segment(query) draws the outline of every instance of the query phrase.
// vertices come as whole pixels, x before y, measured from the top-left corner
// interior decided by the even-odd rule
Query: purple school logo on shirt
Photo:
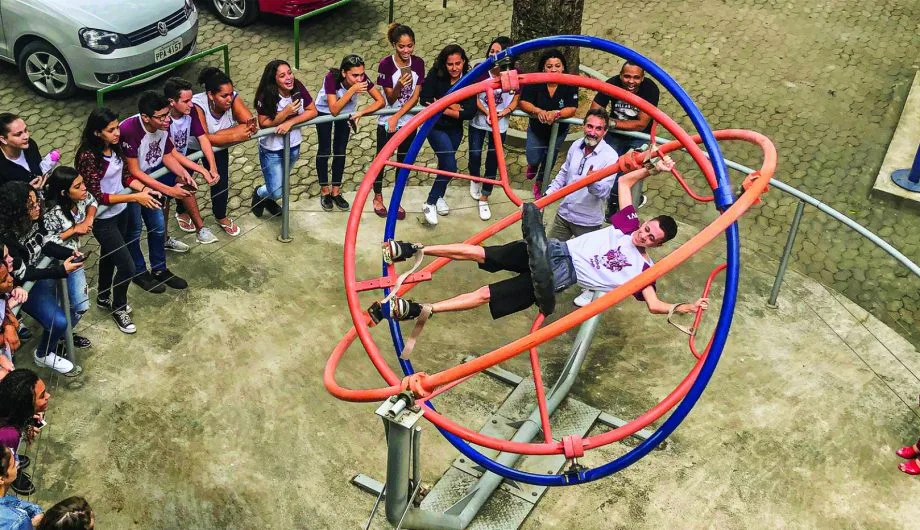
[[[172,137],[174,148],[183,153],[185,152],[188,142],[188,131],[184,131],[184,134],[180,133]]]
[[[594,268],[599,270],[602,266],[614,272],[618,272],[631,265],[627,260],[626,256],[622,252],[618,246],[616,249],[612,249],[602,256],[596,255],[589,261]]]
[[[158,141],[153,141],[149,143],[148,151],[145,156],[145,161],[148,167],[151,167],[159,164],[163,156],[162,149]]]

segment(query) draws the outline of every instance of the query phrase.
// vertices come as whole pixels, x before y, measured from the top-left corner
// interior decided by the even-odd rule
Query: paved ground
[[[382,479],[385,468],[383,433],[373,405],[337,402],[322,386],[320,373],[332,348],[350,326],[336,268],[311,265],[340,261],[345,216],[322,213],[315,205],[298,203],[292,223],[299,236],[288,246],[273,241],[278,221],[243,218],[243,239],[194,251],[174,267],[195,280],[194,289],[160,295],[130,292],[139,331],[134,337],[121,334],[102,311],[91,309],[81,328],[101,346],[79,353],[86,372],[75,389],[59,377],[53,381],[49,425],[31,451],[42,505],[77,491],[91,497],[101,528],[185,529],[314,528],[358,528],[369,515],[374,499],[347,482],[358,471]],[[772,268],[759,266],[747,250],[745,276],[729,342],[706,394],[663,451],[657,451],[619,475],[584,486],[551,490],[522,528],[913,528],[920,511],[915,500],[920,482],[897,471],[894,450],[917,435],[914,407],[920,358],[912,345],[838,294],[795,272],[777,310],[764,309],[763,298],[770,288]],[[572,396],[626,420],[640,415],[670,392],[694,364],[685,337],[636,302],[627,301],[604,314]],[[427,325],[413,358],[416,369],[431,373],[457,363],[466,354],[482,354],[527,332],[535,313],[531,310],[491,324],[485,310],[438,316]],[[465,426],[478,430],[511,389],[479,375],[438,398],[437,408]],[[721,259],[718,247],[708,248],[658,283],[662,296],[687,300],[700,291],[700,278]],[[417,299],[430,300],[475,287],[490,276],[468,265],[454,263],[412,292]],[[434,231],[411,221],[401,228],[406,237],[431,243],[455,241],[484,226],[472,210],[456,210]],[[458,454],[423,420],[422,472],[425,483],[434,484]],[[338,372],[338,382],[352,388],[377,387],[381,382],[360,347],[351,347]],[[358,274],[367,278],[379,272],[376,249],[383,222],[366,212],[359,231]],[[554,381],[571,347],[574,330],[539,348],[545,380]],[[593,468],[627,452],[635,442],[629,441],[591,452],[580,462]],[[530,366],[526,355],[503,363],[503,367],[526,377]],[[387,330],[376,328],[371,333],[389,359]],[[568,312],[574,292],[560,293],[557,317]],[[703,322],[701,338],[710,335],[719,302]],[[460,188],[447,196],[455,204],[472,203]],[[426,188],[413,188],[406,195],[420,201]],[[499,242],[516,238],[514,228],[498,236]],[[378,516],[373,529],[393,528]],[[495,208],[502,216],[512,209],[506,203]],[[690,236],[684,225],[677,243]]]
[[[920,28],[912,6],[890,0],[871,8],[851,0],[809,4],[739,1],[670,5],[664,14],[657,5],[634,1],[620,3],[616,17],[599,2],[587,2],[583,33],[613,38],[653,58],[682,83],[714,127],[748,127],[766,134],[776,142],[780,157],[778,177],[842,211],[890,241],[914,261],[920,261],[920,215],[868,197],[872,179],[880,165],[920,57]],[[915,344],[920,344],[920,281],[863,239],[809,207],[790,267],[837,289],[907,336]],[[388,52],[384,36],[387,3],[380,0],[356,0],[343,8],[305,23],[300,77],[314,93],[323,74],[347,52],[360,52],[372,63]],[[397,3],[397,19],[416,28],[419,54],[430,60],[444,42],[457,41],[477,57],[492,36],[507,32],[511,3],[451,0],[445,12],[439,0]],[[230,42],[232,75],[245,98],[251,99],[264,63],[274,57],[293,59],[290,21],[275,18],[242,30],[224,26],[203,10],[199,43],[202,48]],[[12,66],[0,65],[0,107],[22,113],[43,148],[62,147],[67,161],[76,148],[78,132],[94,101],[89,93],[66,103],[44,101],[25,91]],[[757,251],[759,260],[776,260],[781,253],[795,202],[774,190],[760,209],[743,223],[744,245]],[[261,179],[254,145],[235,148],[230,206],[241,216],[240,202]],[[673,183],[652,185],[652,205],[697,225],[710,220],[709,209],[689,209],[693,202]],[[347,174],[354,187],[374,152],[373,126],[368,120],[351,144]],[[294,183],[295,199],[319,194],[311,159],[313,134],[308,137]],[[609,57],[588,50],[582,60],[600,71],[615,72],[619,64]],[[109,96],[108,103],[126,115],[133,112],[134,91]],[[756,166],[756,153],[742,147],[726,146],[726,156]],[[179,73],[194,80],[199,64],[181,69]],[[662,108],[679,117],[673,101],[663,97]],[[511,163],[514,175],[520,175],[520,154]]]

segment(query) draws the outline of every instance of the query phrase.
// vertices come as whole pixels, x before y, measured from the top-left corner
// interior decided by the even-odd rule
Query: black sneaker
[[[418,318],[421,314],[424,307],[420,304],[406,299],[395,297],[390,302],[391,317],[395,320],[400,321],[412,320]]]
[[[173,289],[182,290],[188,288],[188,283],[183,279],[173,274],[167,269],[160,271],[153,271],[151,274],[158,284],[164,284]]]
[[[132,334],[136,332],[136,327],[130,315],[125,310],[117,310],[112,313],[113,319],[121,331],[127,334]]]
[[[33,333],[29,328],[25,326],[20,324],[17,334],[21,341],[27,341],[33,337]]]
[[[86,349],[92,347],[92,342],[88,338],[78,335],[74,334],[73,337],[74,347],[80,349]],[[62,337],[59,341],[59,347],[63,347],[66,343],[66,338]]]
[[[15,480],[11,484],[11,489],[19,495],[30,496],[35,493],[36,489],[29,473],[24,472],[20,472]]]
[[[253,191],[251,199],[251,210],[255,216],[261,218],[263,215],[265,207],[265,203],[258,195],[256,187]]]
[[[282,207],[276,202],[268,198],[262,200],[263,207],[269,214],[271,216],[277,216],[281,215],[282,211]]]
[[[404,261],[412,257],[415,253],[423,248],[423,245],[401,241],[389,240],[383,243],[383,260],[387,263],[395,263]]]
[[[145,271],[133,277],[132,282],[139,286],[146,291],[151,293],[158,294],[164,293],[166,289],[164,285],[163,285],[154,278],[149,271]]]
[[[324,211],[333,211],[333,198],[329,195],[320,195],[320,205]]]
[[[110,311],[114,310],[111,299],[105,298],[97,298],[96,303],[98,308],[104,309]],[[126,304],[124,308],[128,314],[132,313],[133,309],[129,304]]]
[[[350,205],[348,201],[344,197],[340,195],[332,195],[332,201],[339,210],[343,211],[347,211],[350,209]]]

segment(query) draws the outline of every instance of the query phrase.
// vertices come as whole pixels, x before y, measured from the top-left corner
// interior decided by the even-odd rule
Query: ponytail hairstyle
[[[388,40],[391,45],[395,45],[403,35],[408,35],[414,43],[416,39],[413,31],[409,26],[394,22],[388,26],[386,35]]]
[[[365,61],[360,55],[354,54],[350,54],[345,56],[342,60],[339,68],[330,68],[330,72],[336,77],[336,86],[344,85],[344,73],[358,66],[365,66]]]
[[[198,83],[204,86],[205,90],[209,93],[213,94],[218,92],[223,85],[228,84],[233,84],[233,82],[228,75],[218,68],[214,67],[206,67],[200,71],[198,78]]]
[[[42,520],[35,530],[93,530],[95,521],[94,515],[92,510],[85,498],[77,496],[73,496],[59,502],[45,512]]]
[[[49,209],[59,205],[65,217],[74,222],[72,210],[75,204],[69,195],[69,191],[75,179],[79,176],[77,172],[74,168],[67,166],[58,166],[51,172],[45,186],[45,200],[47,201],[46,208]]]
[[[254,106],[258,113],[265,115],[273,120],[277,114],[277,106],[281,96],[275,79],[277,74],[277,70],[282,66],[290,67],[289,63],[283,60],[275,59],[266,64],[257,89],[255,93]],[[295,79],[295,91],[296,89],[296,77]]]

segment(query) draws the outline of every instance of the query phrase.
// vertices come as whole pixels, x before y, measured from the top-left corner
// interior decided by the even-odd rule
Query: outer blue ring
[[[484,468],[503,477],[530,484],[548,486],[560,486],[584,483],[611,475],[638,461],[665,440],[687,416],[705,389],[718,363],[729,332],[736,303],[740,264],[738,225],[734,223],[726,229],[727,251],[727,266],[723,301],[710,352],[697,378],[685,397],[668,419],[646,440],[626,454],[602,466],[572,474],[553,475],[529,473],[505,466],[487,457],[471,447],[465,440],[439,427],[443,436],[463,454]],[[457,90],[482,77],[497,60],[545,48],[564,46],[576,46],[601,50],[628,60],[640,66],[668,90],[688,115],[699,133],[712,161],[718,186],[714,191],[716,208],[723,212],[734,202],[727,170],[721,151],[707,122],[688,95],[674,79],[650,59],[618,43],[595,37],[572,35],[562,35],[531,40],[511,47],[477,65],[456,84],[450,92]],[[394,239],[398,209],[408,178],[408,170],[399,168],[386,221],[384,239]],[[433,117],[421,125],[404,159],[405,163],[412,165],[437,117]],[[389,327],[397,357],[403,348],[403,340],[398,322],[389,319]],[[398,360],[406,376],[415,373],[410,361]],[[383,264],[383,274],[387,275],[387,266]]]

